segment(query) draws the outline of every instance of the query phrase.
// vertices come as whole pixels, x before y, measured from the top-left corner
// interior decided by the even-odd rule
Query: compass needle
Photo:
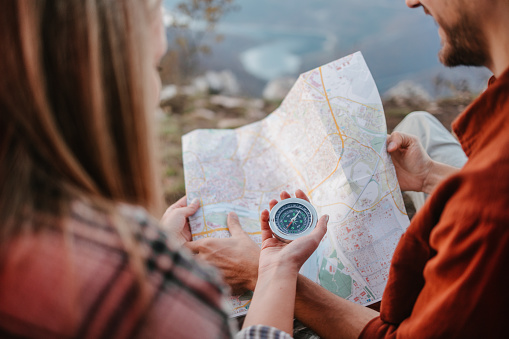
[[[291,221],[287,227],[287,230],[290,226],[296,219],[300,213],[302,211],[298,211],[298,212],[291,220]]]

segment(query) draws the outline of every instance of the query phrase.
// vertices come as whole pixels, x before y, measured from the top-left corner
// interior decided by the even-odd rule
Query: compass
[[[269,219],[269,224],[274,235],[280,240],[288,243],[302,236],[309,234],[315,228],[317,221],[317,213],[315,209],[308,201],[297,198],[290,198],[281,201],[272,208]]]

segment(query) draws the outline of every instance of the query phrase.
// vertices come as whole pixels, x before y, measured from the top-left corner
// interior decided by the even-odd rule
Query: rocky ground
[[[285,88],[277,87],[277,92],[265,93],[265,99],[259,98],[245,98],[237,96],[232,91],[219,88],[212,89],[202,84],[200,89],[167,87],[163,93],[159,118],[160,138],[164,172],[163,177],[165,198],[169,205],[185,194],[185,190],[181,146],[181,136],[197,128],[236,128],[260,120],[272,112],[278,107],[285,92]],[[410,112],[418,110],[425,110],[433,114],[450,130],[451,123],[457,116],[476,97],[470,93],[457,93],[452,97],[433,100],[427,95],[415,84],[405,84],[384,96],[384,107],[389,133]],[[413,215],[414,211],[409,200],[405,199],[409,215]],[[292,82],[286,79],[282,86],[287,86]]]

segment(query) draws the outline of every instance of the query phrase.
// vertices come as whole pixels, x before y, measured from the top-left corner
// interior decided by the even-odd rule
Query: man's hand
[[[218,268],[222,273],[224,280],[232,289],[233,295],[239,295],[249,290],[253,291],[256,285],[258,274],[258,266],[260,251],[258,246],[241,227],[237,214],[233,212],[228,214],[227,224],[232,238],[208,238],[186,243],[185,246],[187,247],[201,259]]]
[[[403,191],[411,191],[422,192],[426,190],[426,180],[433,166],[433,161],[426,152],[416,137],[406,134],[398,132],[393,132],[387,139],[388,146],[387,149],[391,156],[396,169],[399,185]]]
[[[186,195],[168,208],[161,219],[161,224],[164,230],[171,233],[178,243],[182,245],[192,239],[189,223],[187,218],[195,213],[200,206],[199,200],[195,199],[188,207],[187,204]]]

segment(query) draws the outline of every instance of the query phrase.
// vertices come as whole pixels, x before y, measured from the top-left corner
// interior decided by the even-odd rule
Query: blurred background
[[[485,87],[490,74],[486,69],[461,67],[449,70],[439,63],[437,55],[440,48],[440,43],[435,22],[420,9],[409,9],[402,0],[163,0],[168,39],[170,48],[162,63],[161,75],[164,87],[161,97],[161,118],[163,149],[165,156],[165,189],[168,202],[172,202],[185,192],[181,166],[180,135],[196,128],[233,128],[261,119],[276,108],[295,81],[299,74],[357,51],[362,51],[383,99],[389,132],[408,113],[414,110],[427,110],[434,114],[450,129],[450,123]]]

